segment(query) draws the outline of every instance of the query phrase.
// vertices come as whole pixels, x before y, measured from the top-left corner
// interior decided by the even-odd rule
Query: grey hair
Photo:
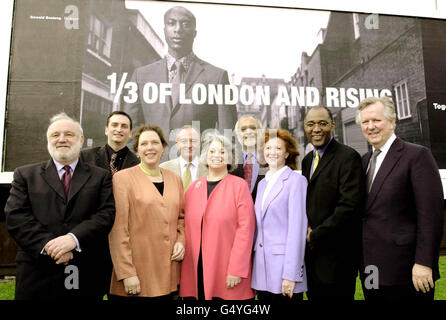
[[[365,99],[362,100],[359,104],[357,108],[356,115],[356,122],[359,126],[361,123],[361,117],[360,112],[370,105],[380,102],[384,105],[384,115],[387,120],[391,121],[395,119],[396,119],[396,114],[395,107],[394,103],[392,99],[386,96],[383,96],[378,98],[376,97],[369,97]]]
[[[47,132],[47,136],[48,138],[49,130],[50,126],[54,123],[61,120],[67,120],[72,122],[77,126],[79,130],[80,136],[83,136],[83,130],[79,122],[72,118],[68,116],[65,112],[61,112],[61,113],[55,115],[50,118],[50,124],[48,125]]]
[[[258,118],[251,114],[243,114],[238,120],[235,125],[234,130],[236,134],[237,139],[241,145],[242,143],[242,142],[240,138],[241,133],[239,127],[239,122],[244,119],[251,118],[255,120],[257,128],[257,130],[261,130],[262,131],[258,132],[257,137],[263,137],[264,133],[264,128],[263,130],[262,124]]]
[[[236,161],[234,144],[230,140],[224,136],[220,134],[216,133],[210,133],[204,138],[202,151],[200,157],[200,162],[208,168],[207,157],[211,143],[215,141],[220,142],[223,146],[227,155],[228,155],[230,163],[227,164],[228,168],[228,171],[233,171],[236,167]]]

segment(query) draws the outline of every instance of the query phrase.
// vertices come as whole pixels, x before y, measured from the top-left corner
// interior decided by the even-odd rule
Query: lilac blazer
[[[281,293],[283,279],[291,280],[296,282],[294,293],[307,291],[307,283],[304,259],[307,229],[306,200],[307,181],[305,177],[287,167],[276,181],[266,199],[262,210],[262,201],[267,182],[265,178],[259,182],[255,204],[256,223],[257,227],[254,249],[252,281],[252,289],[271,292],[277,294]]]

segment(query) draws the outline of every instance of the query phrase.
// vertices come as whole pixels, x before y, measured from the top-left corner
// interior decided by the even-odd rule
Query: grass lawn
[[[446,300],[446,256],[440,256],[439,264],[441,279],[436,282],[435,300]],[[14,282],[4,282],[0,281],[0,300],[13,300],[14,296]],[[360,282],[358,277],[357,281],[356,288],[355,300],[362,300],[364,299],[362,290]]]

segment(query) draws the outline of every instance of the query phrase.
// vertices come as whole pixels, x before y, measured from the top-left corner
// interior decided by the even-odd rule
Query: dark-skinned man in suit
[[[308,179],[307,200],[307,213],[309,226],[307,235],[306,262],[308,282],[308,290],[307,295],[309,300],[353,300],[360,259],[361,211],[364,199],[364,181],[362,170],[361,157],[355,150],[338,142],[333,138],[334,128],[333,116],[327,107],[313,107],[307,113],[304,122],[304,127],[308,141],[313,145],[314,150],[305,156],[302,162],[302,173]]]

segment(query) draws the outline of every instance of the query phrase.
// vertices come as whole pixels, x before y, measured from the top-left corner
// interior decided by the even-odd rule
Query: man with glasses
[[[189,125],[184,125],[179,131],[176,138],[176,146],[179,153],[179,157],[162,163],[160,167],[173,171],[181,177],[183,182],[184,191],[186,191],[189,185],[198,178],[207,174],[207,169],[205,165],[200,163],[199,159],[200,145],[200,135],[195,128]]]
[[[250,189],[254,202],[256,196],[258,183],[264,178],[264,169],[260,168],[260,158],[263,152],[262,148],[263,134],[263,129],[259,120],[252,115],[247,114],[240,117],[235,126],[235,131],[239,142],[242,147],[243,162],[239,163],[235,169],[231,174],[238,176],[246,180]]]
[[[332,115],[329,109],[323,106],[310,108],[304,120],[304,128],[308,141],[313,145],[314,150],[305,156],[302,162],[302,174],[308,179],[307,200],[306,204],[308,220],[307,244],[305,257],[308,281],[308,290],[307,295],[309,300],[326,300],[330,299],[345,300],[353,300],[360,259],[361,214],[365,193],[365,182],[362,170],[361,157],[355,150],[336,141],[333,136],[335,126]]]

